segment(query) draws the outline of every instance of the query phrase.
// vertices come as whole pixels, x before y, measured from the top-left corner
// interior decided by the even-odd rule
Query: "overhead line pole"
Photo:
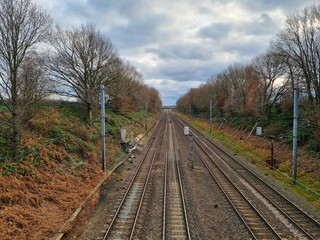
[[[146,133],[148,130],[148,105],[146,101],[145,103],[145,127]]]
[[[106,135],[105,118],[105,89],[104,85],[102,85],[100,86],[100,90],[101,114],[101,138],[102,156],[102,169],[105,173],[106,169]]]
[[[293,123],[293,151],[292,170],[292,177],[295,183],[297,179],[297,146],[298,128],[298,106],[299,90],[298,83],[295,79],[294,84],[294,104]]]
[[[210,99],[210,134],[212,130],[212,105],[213,101],[214,100]]]

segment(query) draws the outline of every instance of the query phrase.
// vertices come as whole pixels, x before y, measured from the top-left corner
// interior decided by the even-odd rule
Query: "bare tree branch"
[[[109,68],[113,65],[113,61],[117,58],[116,53],[112,44],[109,40],[105,38],[97,31],[95,26],[91,24],[83,25],[79,28],[75,28],[71,30],[63,30],[58,26],[54,35],[51,40],[51,42],[55,49],[49,60],[48,68],[52,78],[57,84],[60,93],[64,92],[65,95],[78,97],[77,98],[87,106],[87,116],[90,123],[92,119],[92,105],[98,101],[99,86],[102,84],[109,85],[113,80],[109,76]],[[68,92],[72,89],[72,93]]]
[[[10,115],[10,129],[12,133],[12,145],[15,157],[17,156],[21,130],[21,110],[23,107],[20,100],[21,96],[19,91],[21,88],[20,84],[22,83],[19,78],[19,70],[23,61],[30,50],[38,43],[45,40],[51,25],[51,19],[48,15],[29,0],[0,0],[0,85],[0,92],[1,98],[5,106],[6,110]]]

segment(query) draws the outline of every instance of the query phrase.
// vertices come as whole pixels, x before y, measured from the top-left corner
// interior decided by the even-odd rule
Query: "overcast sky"
[[[219,73],[232,63],[248,63],[256,56],[267,49],[270,42],[284,25],[284,21],[288,15],[319,1],[313,0],[35,0],[51,15],[55,23],[65,27],[76,27],[88,23],[94,23],[101,32],[113,42],[121,58],[126,59],[142,73],[146,84],[159,90],[164,105],[174,105],[177,99],[191,88],[207,81],[211,76]]]

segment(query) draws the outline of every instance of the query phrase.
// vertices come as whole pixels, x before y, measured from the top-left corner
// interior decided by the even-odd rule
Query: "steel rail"
[[[203,156],[199,153],[197,149],[195,149],[196,152],[200,159],[203,163],[212,178],[217,184],[228,200],[231,205],[242,221],[254,239],[260,239],[257,232],[254,231],[248,222],[242,215],[239,211],[231,198],[230,193],[227,193],[225,187],[222,186],[221,180],[218,180],[215,174],[213,173],[208,164],[203,158]],[[281,238],[268,222],[251,203],[235,185],[232,181],[224,172],[219,166],[214,163],[216,167],[233,188],[233,191],[235,191],[242,197],[246,204],[251,208],[258,218],[262,221],[261,223],[265,225],[270,230],[270,234],[272,234],[274,238],[280,239],[282,239]],[[203,148],[198,142],[199,141],[195,140],[196,143],[203,152],[208,158],[212,160],[210,156]],[[180,123],[176,123],[181,127],[183,127]]]
[[[173,124],[169,126],[171,126],[173,130],[172,132],[173,134],[173,146],[177,146],[177,148],[175,152],[175,160],[177,173],[179,185],[180,193],[182,204],[185,219],[185,223],[187,235],[187,239],[191,240],[191,237],[189,225],[187,212],[183,190],[183,185],[182,185],[180,169],[179,163],[180,159],[180,151],[175,128]]]
[[[141,169],[141,167],[145,161],[150,150],[159,140],[159,137],[158,139],[155,137],[160,130],[163,126],[163,121],[160,120],[157,126],[157,127],[151,136],[152,137],[152,141],[148,146],[148,147],[139,164],[133,176],[125,193],[112,219],[106,232],[103,237],[103,240],[106,240],[109,235],[111,232],[113,226],[118,216],[129,193],[132,188],[133,184],[135,181],[137,176]]]
[[[238,162],[236,158],[220,146],[209,139],[201,132],[189,124],[185,121],[182,121],[191,127],[201,135],[207,142],[227,156],[233,162],[225,161],[225,163],[229,166],[248,182],[252,187],[264,197],[290,221],[299,230],[304,234],[310,239],[319,239],[320,235],[320,223],[318,222],[308,214],[293,203],[282,194],[278,191],[268,184],[249,168]],[[234,164],[241,168],[245,169],[249,176],[244,173],[242,169],[238,169],[232,164]],[[209,147],[206,148],[214,154],[217,154]],[[284,200],[285,204],[281,204]],[[254,179],[249,180],[250,177]],[[266,189],[259,189],[261,188],[268,188]],[[273,198],[272,200],[271,195]],[[281,208],[280,203],[282,206]]]
[[[167,185],[168,167],[168,151],[166,151],[165,161],[164,176],[164,181],[163,198],[163,214],[162,231],[162,239],[165,240],[166,236],[166,217],[167,200],[166,202],[167,196]],[[169,143],[168,138],[166,138],[165,145],[167,149]],[[168,131],[168,129],[166,126],[165,130]],[[168,119],[168,115],[166,112],[166,116]],[[167,136],[169,135],[168,133]]]
[[[146,191],[149,181],[149,180],[153,166],[154,166],[154,162],[157,155],[159,153],[160,147],[157,147],[153,155],[152,159],[147,176],[146,180],[145,181],[144,187],[140,200],[138,208],[136,214],[135,218],[130,235],[129,240],[131,240],[133,237],[135,229],[138,219],[141,209],[142,204],[145,196]],[[165,130],[163,135],[162,142],[164,138],[165,140],[166,138]],[[168,121],[165,121],[165,129],[166,127],[166,122]],[[161,146],[161,145],[162,144],[158,145]]]
[[[232,181],[228,175],[224,172],[222,168],[215,163],[211,157],[201,145],[198,141],[199,140],[195,140],[195,142],[203,152],[212,162],[221,173],[229,182],[234,188],[234,190],[238,192],[243,199],[248,203],[251,208],[257,215],[267,227],[271,232],[277,239],[281,239],[281,237],[273,228],[268,222],[260,213],[258,210],[249,200]],[[244,217],[243,219],[245,220],[247,227],[248,225],[250,230],[254,235],[255,239],[261,239],[258,236],[257,232],[253,231],[252,227],[250,227],[248,222]],[[207,170],[211,172],[210,167],[206,162],[200,155],[200,153],[196,150],[197,153],[201,160],[204,164],[206,166]],[[215,175],[212,175],[219,186],[220,186],[221,190],[225,192],[222,185],[219,182],[219,181]]]
[[[315,237],[319,238],[319,236],[313,236],[300,225],[308,223],[309,225],[310,223],[314,225],[310,231],[318,231],[320,234],[320,226],[317,222],[287,199],[280,193],[276,190],[272,188],[268,185],[262,180],[254,174],[246,167],[242,165],[237,162],[230,163],[229,161],[224,162],[232,169],[236,172],[250,184],[250,186],[263,196],[265,198],[291,222],[299,230],[304,234],[305,234],[307,238],[312,239],[316,239]],[[236,168],[233,164],[237,164],[239,166],[247,171],[252,176],[246,176],[244,172]],[[214,154],[216,154],[211,148],[206,148]],[[283,207],[278,206],[282,200],[285,204],[281,203]],[[295,220],[291,215],[296,215]],[[292,212],[289,216],[288,212]],[[228,154],[227,155],[228,157],[232,157]],[[302,222],[299,225],[298,221]],[[256,179],[249,179],[253,177]],[[266,187],[267,189],[262,190]]]

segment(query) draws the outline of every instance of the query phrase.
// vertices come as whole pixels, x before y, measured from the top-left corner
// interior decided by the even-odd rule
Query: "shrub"
[[[319,142],[318,142],[314,139],[309,139],[309,140],[307,144],[307,149],[313,151],[318,152],[320,151],[320,147]]]
[[[82,155],[91,150],[92,148],[91,144],[85,141],[69,132],[58,126],[54,126],[46,135],[47,139],[52,143],[57,145],[61,145],[65,148],[67,152],[72,153],[80,154]]]

